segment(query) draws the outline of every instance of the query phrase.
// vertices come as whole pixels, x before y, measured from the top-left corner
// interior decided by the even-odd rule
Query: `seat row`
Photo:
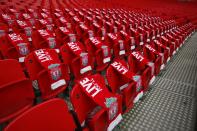
[[[118,58],[113,60],[106,70],[106,74],[103,76],[97,73],[95,74],[88,74],[80,78],[75,80],[75,83],[70,93],[70,99],[73,106],[73,114],[71,115],[66,109],[60,113],[69,115],[59,119],[59,121],[66,118],[66,122],[71,123],[69,127],[61,121],[59,128],[64,128],[74,130],[74,128],[94,130],[111,130],[122,120],[121,114],[130,110],[133,106],[143,95],[148,89],[149,84],[153,81],[155,75],[162,69],[161,67],[163,63],[164,55],[162,55],[155,50],[155,53],[150,51],[155,49],[149,44],[144,45],[144,53],[137,51],[132,51],[128,58],[128,63],[124,59]],[[40,104],[32,108],[34,104],[35,96],[33,89],[37,87],[41,90],[41,95],[44,100],[47,100],[56,96],[67,88],[69,77],[66,66],[60,62],[57,52],[53,49],[41,49],[35,51],[24,59],[31,65],[27,69],[30,76],[34,76],[37,80],[33,82],[34,88],[32,88],[32,78],[27,78],[23,72],[19,63],[15,60],[0,60],[1,72],[1,101],[1,123],[13,119],[13,121],[5,130],[14,129],[22,130],[21,123],[29,119],[29,128],[33,126],[36,128],[41,128],[37,123],[31,123],[31,121],[42,116],[38,115],[44,110],[58,106],[59,108],[66,106],[66,104],[62,100],[54,99]],[[156,58],[151,60],[144,56],[149,52],[148,57],[152,56]],[[16,119],[14,119],[17,116],[23,112],[26,112]],[[167,59],[171,58],[168,51],[168,55]],[[158,44],[158,41],[154,42]],[[61,103],[59,106],[57,103]],[[106,77],[106,80],[103,78]]]
[[[0,48],[2,61],[0,59],[0,101],[1,105],[0,112],[0,123],[11,122],[4,130],[8,131],[15,130],[70,130],[112,130],[122,119],[122,115],[130,110],[133,106],[148,90],[155,78],[186,41],[195,31],[195,27],[189,22],[183,23],[178,25],[175,20],[168,20],[161,18],[138,12],[127,11],[122,9],[113,10],[99,9],[57,9],[52,12],[45,9],[42,9],[37,11],[37,19],[34,15],[32,20],[25,20],[25,17],[20,17],[20,12],[10,10],[9,14],[4,15],[2,21],[4,23],[1,27]],[[67,94],[72,107],[68,109],[66,102],[59,98],[54,98],[63,93]],[[35,101],[39,96],[44,102],[39,104]],[[65,25],[62,21],[66,20]],[[26,24],[33,20],[34,22]],[[28,126],[24,128],[24,124]]]

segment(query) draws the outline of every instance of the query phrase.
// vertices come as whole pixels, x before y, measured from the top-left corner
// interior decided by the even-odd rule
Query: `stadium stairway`
[[[167,131],[189,131],[196,130],[195,124],[196,120],[196,114],[197,100],[196,102],[197,94],[196,96],[197,90],[197,43],[197,33],[195,33],[186,43],[181,49],[177,55],[175,55],[169,64],[168,64],[163,72],[161,72],[159,76],[157,76],[155,81],[145,96],[145,99],[143,99],[138,103],[135,106],[132,110],[123,116],[124,118],[120,125],[119,124],[119,129],[116,128],[116,130],[121,130],[144,131],[154,131],[158,130],[163,131],[169,130]]]

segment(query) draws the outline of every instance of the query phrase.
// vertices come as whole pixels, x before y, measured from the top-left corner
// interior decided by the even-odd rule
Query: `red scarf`
[[[79,55],[83,52],[83,48],[81,44],[82,43],[76,42],[69,42],[67,43],[66,43],[70,51],[77,56],[81,56]]]
[[[130,37],[125,31],[120,31],[121,36],[122,36],[126,43],[126,45],[127,47],[125,48],[130,48],[132,51],[135,47],[135,41],[134,37]]]
[[[81,68],[80,69],[80,73],[83,74],[91,70],[92,70],[91,63],[90,62],[90,58],[89,60],[90,56],[88,53],[81,53],[80,56],[80,61],[81,65],[80,63]]]
[[[170,48],[162,44],[157,40],[155,40],[154,43],[158,45],[160,47],[168,50],[168,54],[170,54]]]
[[[73,19],[76,23],[79,23],[80,21],[80,19],[76,16],[74,16]]]
[[[62,16],[60,13],[55,12],[54,15],[58,18]]]
[[[14,21],[12,17],[10,15],[6,14],[2,14],[2,17],[5,22],[10,26],[15,22],[12,21]]]
[[[23,28],[30,26],[24,21],[17,20],[17,24],[21,27],[19,28],[25,29]]]
[[[117,36],[111,33],[109,33],[107,34],[110,39],[110,40],[115,41],[117,41],[118,37],[117,39]]]
[[[49,24],[47,20],[43,19],[40,19],[38,20],[42,26],[45,26]]]
[[[67,36],[70,32],[66,27],[58,27],[61,32],[65,35]]]
[[[116,123],[116,126],[119,123],[122,118],[121,116],[121,112],[118,107],[121,105],[118,105],[118,98],[112,93],[108,91],[106,86],[101,84],[100,81],[101,80],[97,78],[97,75],[91,75],[93,76],[88,76],[84,78],[79,81],[78,82],[78,83],[85,94],[91,99],[98,105],[105,109],[107,111],[108,117],[108,122],[110,123],[109,126],[112,123]],[[113,121],[116,121],[118,117],[120,117],[119,121],[117,123]],[[108,128],[109,130],[109,127]]]
[[[148,44],[146,44],[145,47],[147,49],[154,54],[162,57],[162,63],[164,58],[163,59],[164,56],[160,54],[162,53],[160,53],[152,46]]]
[[[53,49],[56,48],[56,40],[54,36],[49,32],[46,30],[37,30],[40,35],[44,40],[48,42],[48,44],[49,48]]]
[[[81,34],[79,35],[87,35],[87,33],[89,30],[89,28],[84,24],[80,24],[79,26],[80,32]]]
[[[88,71],[92,70],[91,66],[89,65],[91,65],[90,61],[89,57],[90,59],[90,55],[84,51],[82,46],[81,43],[77,42],[70,42],[68,43],[67,44],[67,45],[70,51],[74,54],[75,54],[75,56],[80,58],[80,73],[83,74]]]
[[[98,49],[102,49],[103,55],[103,63],[108,63],[111,59],[110,48],[106,45],[103,44],[99,39],[95,37],[91,37],[90,39],[89,37],[90,42]]]
[[[53,30],[53,26],[49,23],[50,22],[44,19],[40,19],[39,22],[41,25],[42,26],[46,27],[48,29],[46,30],[52,31]]]
[[[62,75],[62,68],[61,63],[55,50],[47,49],[42,49],[34,51],[34,55],[39,63],[40,63],[43,68],[47,70],[50,80],[51,85],[51,89],[54,90],[61,86],[66,85],[66,81],[64,79]]]
[[[121,30],[120,33],[125,40],[131,39],[130,38],[130,37],[125,31]]]
[[[118,41],[118,37],[112,33],[108,33],[107,35],[108,41],[107,41],[109,46],[111,47],[109,48],[113,48],[113,47]]]
[[[30,44],[29,43],[25,43],[21,36],[17,34],[13,33],[12,34],[8,34],[8,39],[12,42],[10,43],[14,46],[18,53],[20,57],[19,60],[20,62],[24,62],[24,57],[29,54],[30,50]]]
[[[32,32],[32,30],[30,26],[27,22],[23,21],[17,20],[17,23],[22,30],[23,28],[27,36],[31,36]]]
[[[63,17],[59,17],[59,21],[64,25],[67,23],[68,23],[66,19]]]
[[[24,13],[21,15],[25,18],[24,19],[28,20],[32,18],[30,15],[31,14],[25,13]]]
[[[143,66],[148,65],[150,68],[151,66],[151,73],[153,77],[154,74],[154,63],[150,62],[145,58],[144,59],[144,55],[143,57],[140,52],[136,51],[133,51],[131,54],[137,61],[139,65]]]
[[[41,16],[44,18],[42,19],[47,19],[49,16],[45,13],[41,13]]]
[[[142,83],[141,78],[139,75],[136,75],[131,72],[127,66],[123,65],[123,62],[120,60],[115,60],[111,65],[116,71],[124,77],[130,79],[128,80],[132,80],[136,82],[137,92],[140,91]],[[125,88],[123,86],[125,85],[121,86],[120,88],[120,90],[122,90],[121,88]]]
[[[119,40],[118,42],[119,46],[119,55],[124,55],[125,53],[125,48],[124,41],[123,40]]]

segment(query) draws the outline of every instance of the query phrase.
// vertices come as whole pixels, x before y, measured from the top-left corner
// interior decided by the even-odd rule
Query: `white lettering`
[[[47,61],[52,60],[51,56],[47,53],[45,52],[41,49],[40,50],[36,50],[35,53],[40,61],[43,62]]]
[[[111,65],[116,69],[122,74],[124,74],[128,72],[128,69],[121,64],[122,63],[117,62],[113,62]]]
[[[99,84],[94,83],[94,82],[93,78],[91,81],[90,79],[86,77],[85,79],[84,77],[84,79],[80,81],[81,86],[86,89],[84,90],[87,91],[88,95],[89,94],[93,97],[95,97],[98,93],[102,91],[102,89],[97,85]]]
[[[118,38],[116,36],[110,33],[108,35],[111,39],[116,40]]]
[[[27,26],[26,22],[24,21],[17,20],[17,23],[21,26]]]
[[[157,51],[149,45],[147,44],[145,45],[150,51],[155,52]]]
[[[47,21],[43,19],[41,19],[39,20],[41,24],[46,25],[47,23]]]
[[[11,40],[15,41],[19,41],[24,40],[20,37],[21,36],[14,33],[12,34],[8,34],[8,35],[11,39]]]
[[[37,31],[41,34],[40,35],[44,36],[48,36],[50,34],[45,30],[39,30]]]
[[[79,46],[75,43],[74,42],[70,42],[68,43],[67,43],[70,48],[74,51],[76,51],[81,50]]]
[[[143,56],[136,52],[132,52],[132,54],[137,60],[141,61],[145,58]]]
[[[69,32],[66,27],[59,27],[60,30],[65,33],[68,32]]]
[[[93,37],[90,38],[90,39],[92,42],[93,43],[96,45],[97,45],[101,42],[100,41]]]

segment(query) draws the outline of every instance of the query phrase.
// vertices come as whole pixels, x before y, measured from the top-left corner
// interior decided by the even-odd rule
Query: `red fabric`
[[[31,34],[32,30],[30,23],[28,21],[24,21],[18,20],[16,22],[19,27],[19,29],[22,29],[23,33],[27,34],[25,35],[27,36],[31,36],[32,32]],[[17,26],[16,29],[17,30],[18,30]],[[20,31],[21,30],[19,30],[19,31]]]
[[[8,38],[11,42],[11,44],[15,47],[17,51],[20,56],[27,56],[25,55],[29,54],[30,50],[30,44],[29,43],[25,43],[21,36],[17,34],[13,33],[12,34],[8,34]]]
[[[159,42],[160,41],[156,40],[155,43],[156,44],[161,47],[165,49],[167,49],[167,47]]]
[[[70,32],[66,27],[58,27],[61,32],[62,33],[67,36]]]
[[[129,72],[129,68],[123,65],[121,60],[115,60],[111,65],[114,69],[127,78],[131,80],[134,78],[131,78],[135,75],[130,71]]]
[[[142,56],[140,52],[136,51],[134,51],[130,54],[139,62],[139,64],[143,66],[148,64],[148,60],[143,57],[145,56]]]
[[[58,57],[56,57],[55,50],[45,49],[42,49],[34,51],[34,55],[39,63],[48,71],[48,74],[50,78],[50,82],[51,84],[57,82],[59,80],[64,79],[62,75],[61,63]]]
[[[13,23],[14,18],[7,14],[3,14],[1,15],[4,22],[6,22],[7,25],[11,26]]]
[[[119,40],[120,40],[117,36],[117,35],[112,33],[108,33],[107,36],[107,40],[106,38],[108,46],[112,49],[113,49],[115,56],[119,56],[120,46],[117,46]]]
[[[56,40],[52,34],[50,34],[52,33],[47,30],[37,30],[37,31],[44,40],[48,42],[49,49],[50,48],[56,48],[57,45]],[[54,39],[52,41],[49,39]]]
[[[145,44],[144,46],[150,51],[155,54],[157,55],[161,55],[160,54],[154,47],[149,44]]]
[[[64,18],[66,17],[60,17],[58,18],[61,24],[65,25],[65,24],[69,22]]]
[[[49,24],[47,20],[44,19],[40,19],[38,20],[41,25],[44,26],[48,25]]]
[[[137,88],[141,87],[142,82],[141,84],[141,77],[140,79],[136,79],[136,77],[139,77],[137,75],[130,71],[128,67],[124,65],[122,60],[118,60],[118,59],[114,61],[111,65],[112,67],[122,75],[124,76],[122,77],[124,77],[131,81],[131,80],[135,82],[137,87]]]
[[[80,24],[77,29],[77,32],[80,37],[83,37],[83,39],[89,38],[87,36],[87,34],[89,30],[88,26],[87,26],[84,24]]]
[[[28,20],[32,18],[32,16],[31,15],[27,13],[23,13],[22,15],[25,20]]]
[[[80,63],[81,69],[92,64],[90,63],[89,59],[90,55],[87,53],[85,53],[85,49],[84,51],[82,44],[79,42],[70,42],[68,43],[67,44],[67,45],[69,48],[73,53],[74,55],[75,53],[75,56],[80,58],[80,61],[81,65]]]
[[[77,55],[75,56],[81,56],[79,55],[83,52],[83,48],[80,42],[68,42],[70,43],[66,43],[68,47],[70,50],[71,52],[72,50],[73,54]]]
[[[102,52],[103,57],[102,58],[104,59],[110,57],[111,57],[110,49],[109,46],[106,45],[101,42],[98,38],[94,37],[90,38],[89,39],[94,46],[98,49],[102,49],[103,54]]]
[[[46,19],[50,17],[45,13],[41,13],[41,16],[44,18],[42,19]]]
[[[118,100],[117,96],[116,96],[108,91],[105,85],[100,84],[96,77],[92,76],[88,76],[78,81],[78,82],[81,88],[84,92],[90,98],[97,104],[103,108],[108,112],[108,121],[110,122],[114,120],[121,112],[118,109],[118,104],[117,100]]]
[[[16,21],[20,28],[23,29],[26,27],[29,27],[31,25],[28,25],[28,23],[24,21],[18,20]]]

